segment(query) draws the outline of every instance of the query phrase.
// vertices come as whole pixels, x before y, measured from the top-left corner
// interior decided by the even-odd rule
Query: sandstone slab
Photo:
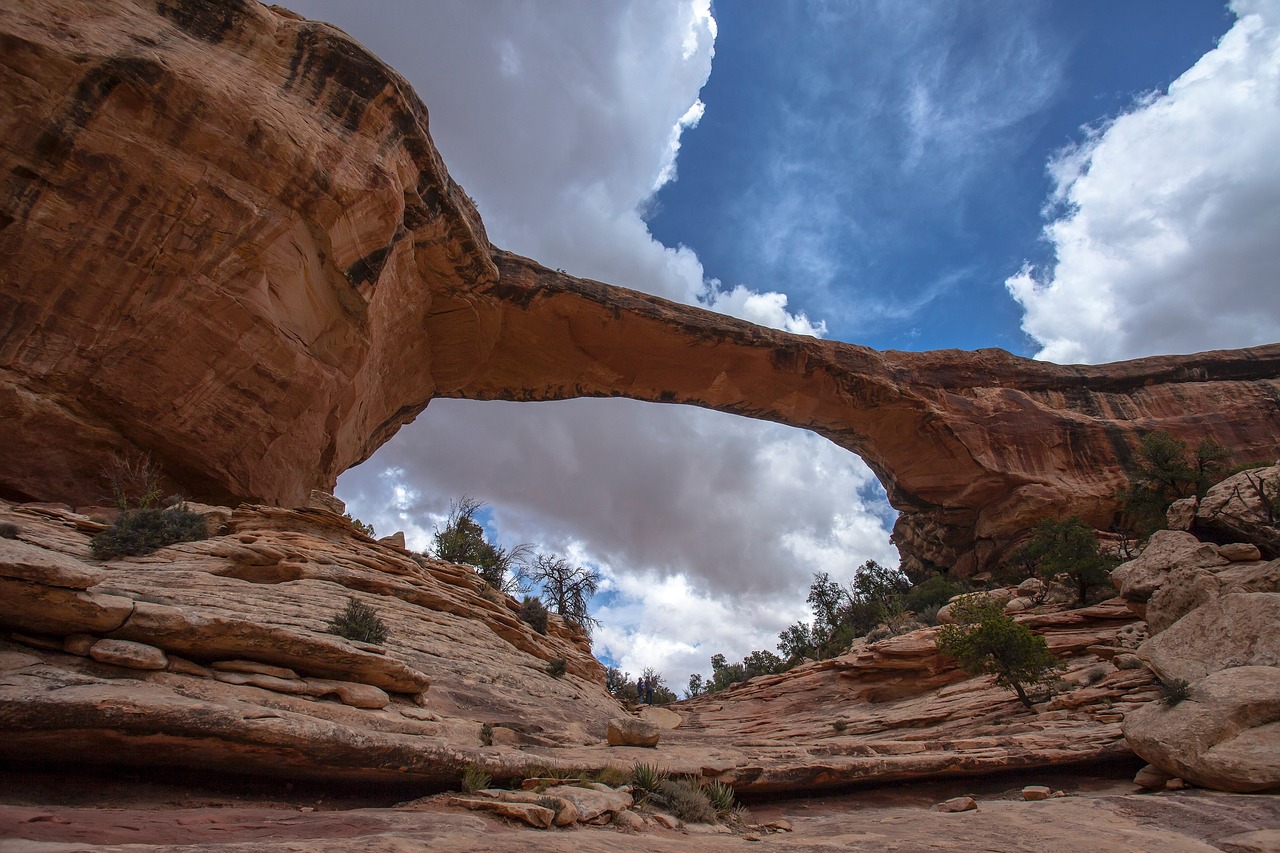
[[[120,640],[102,639],[94,643],[89,649],[88,655],[96,661],[134,669],[151,670],[164,670],[168,664],[168,659],[161,649],[141,643]]]
[[[1122,726],[1127,741],[1136,753],[1166,773],[1203,787],[1245,793],[1280,789],[1280,714],[1280,668],[1272,666],[1243,666],[1216,672],[1194,683],[1190,696],[1173,706],[1160,702],[1150,703],[1130,713]]]
[[[55,587],[83,590],[100,583],[106,576],[105,572],[64,554],[21,541],[0,537],[0,577],[8,578]]]
[[[120,628],[134,612],[135,602],[130,598],[91,591],[84,591],[0,577],[0,625],[14,629],[54,635],[64,635],[74,633],[105,633]]]
[[[1179,680],[1194,682],[1210,674],[1234,667],[1280,666],[1280,593],[1233,593],[1210,601],[1179,620],[1166,630],[1144,642],[1137,654],[1164,681]]]

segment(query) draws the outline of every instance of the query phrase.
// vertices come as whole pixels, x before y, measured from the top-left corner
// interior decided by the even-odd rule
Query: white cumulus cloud
[[[1215,47],[1160,94],[1150,95],[1075,146],[1059,153],[1049,166],[1056,183],[1051,219],[1044,232],[1056,256],[1049,269],[1025,267],[1005,284],[1024,309],[1023,330],[1042,346],[1037,357],[1062,363],[1108,361],[1146,355],[1241,347],[1280,340],[1280,239],[1280,27],[1280,1],[1241,0],[1231,5],[1239,19]]]

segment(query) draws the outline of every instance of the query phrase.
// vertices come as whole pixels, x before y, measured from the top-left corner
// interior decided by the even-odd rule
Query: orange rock
[[[1076,514],[1100,528],[1109,523],[1141,432],[1163,428],[1182,438],[1213,437],[1245,458],[1274,458],[1280,450],[1280,345],[1092,366],[1061,366],[1021,359],[999,350],[892,353],[794,335],[555,271],[493,247],[467,194],[450,177],[427,131],[427,110],[402,77],[340,31],[264,5],[242,4],[218,19],[168,11],[174,6],[105,6],[85,0],[35,0],[11,5],[0,19],[11,73],[0,80],[0,115],[23,116],[2,126],[0,172],[9,176],[1,231],[0,336],[0,492],[91,505],[108,492],[98,472],[112,450],[145,448],[194,499],[233,504],[246,499],[297,507],[373,452],[436,397],[536,400],[608,395],[702,406],[807,428],[864,457],[900,513],[893,535],[910,573],[941,566],[963,576],[989,567],[1006,542],[1042,516]]]

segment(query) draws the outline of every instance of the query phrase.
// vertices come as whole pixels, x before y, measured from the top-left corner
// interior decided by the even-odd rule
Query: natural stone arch
[[[1245,458],[1274,459],[1280,449],[1280,345],[1089,367],[1037,363],[999,351],[894,353],[798,336],[558,272],[492,247],[474,205],[449,175],[427,131],[427,109],[401,77],[337,29],[255,3],[228,4],[228,14],[201,17],[202,3],[112,7],[58,17],[58,31],[34,3],[0,13],[8,63],[0,66],[0,114],[22,116],[0,141],[0,257],[7,259],[0,279],[0,496],[91,504],[105,498],[99,472],[105,455],[127,446],[150,450],[187,494],[211,500],[299,504],[313,487],[331,488],[340,472],[364,459],[437,396],[531,401],[602,395],[686,403],[809,429],[862,456],[879,476],[900,516],[894,532],[908,568],[970,571],[993,561],[1005,541],[1040,515],[1071,512],[1105,525],[1140,433],[1159,428],[1187,438],[1212,436]]]

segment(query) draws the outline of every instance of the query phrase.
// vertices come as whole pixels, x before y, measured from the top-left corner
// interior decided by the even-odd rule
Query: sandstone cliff
[[[472,203],[449,176],[429,136],[427,109],[403,79],[339,30],[246,0],[136,0],[105,5],[79,0],[43,0],[0,7],[0,256],[0,437],[0,497],[94,503],[105,496],[99,468],[111,451],[135,446],[151,452],[183,491],[207,501],[300,505],[312,487],[331,488],[339,472],[363,460],[436,397],[529,400],[611,395],[697,405],[811,429],[867,459],[901,512],[894,534],[908,570],[939,566],[966,574],[995,560],[1008,537],[1048,512],[1072,512],[1105,526],[1139,434],[1157,428],[1185,437],[1212,436],[1245,458],[1274,458],[1280,445],[1280,346],[1089,367],[1037,364],[1001,351],[902,353],[800,337],[550,270],[491,246]]]

